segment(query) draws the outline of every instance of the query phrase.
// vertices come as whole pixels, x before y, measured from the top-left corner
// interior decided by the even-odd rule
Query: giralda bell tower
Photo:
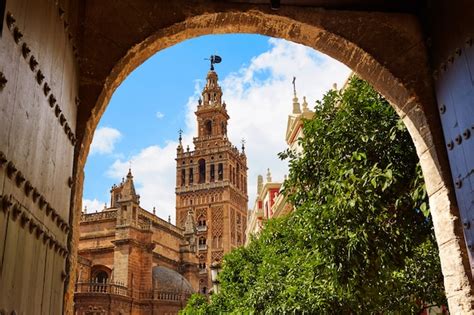
[[[214,64],[221,61],[220,56],[211,56],[211,68],[207,75],[206,84],[202,92],[202,96],[199,100],[195,114],[197,119],[198,135],[193,138],[194,150],[183,149],[182,140],[180,135],[177,149],[176,186],[176,215],[177,225],[183,228],[189,211],[193,214],[195,221],[195,228],[198,234],[197,241],[200,275],[200,291],[206,294],[211,287],[210,266],[215,261],[221,261],[224,254],[232,249],[245,243],[245,232],[247,221],[247,206],[248,202],[247,187],[247,163],[244,144],[240,150],[231,143],[227,136],[227,131],[229,116],[226,109],[226,104],[222,100],[222,90],[218,83],[218,76],[214,69]]]

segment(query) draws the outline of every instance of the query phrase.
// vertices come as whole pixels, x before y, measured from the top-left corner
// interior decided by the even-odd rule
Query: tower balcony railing
[[[196,228],[197,231],[200,232],[206,232],[207,230],[207,225],[197,225]]]
[[[198,250],[203,251],[207,250],[207,244],[199,244],[198,246]]]
[[[207,272],[207,268],[203,268],[199,269],[199,274],[203,275],[201,274],[207,274],[208,270]]]
[[[122,284],[110,283],[85,282],[78,282],[75,286],[75,293],[85,293],[108,294],[112,294],[124,296],[129,296],[128,288]]]
[[[189,298],[191,294],[186,291],[169,291],[154,289],[143,291],[137,291],[136,289],[134,293],[132,290],[121,284],[111,283],[80,282],[79,282],[75,286],[75,293],[78,294],[82,293],[102,295],[111,294],[129,297],[136,299],[143,300],[151,300],[174,301],[185,301]]]

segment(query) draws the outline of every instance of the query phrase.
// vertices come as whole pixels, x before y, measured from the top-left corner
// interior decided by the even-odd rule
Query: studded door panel
[[[465,236],[468,247],[472,265],[473,261],[474,245],[474,129],[474,47],[472,41],[467,41],[465,47],[457,49],[442,67],[436,79],[436,90],[439,109],[448,155],[458,204],[464,228]]]

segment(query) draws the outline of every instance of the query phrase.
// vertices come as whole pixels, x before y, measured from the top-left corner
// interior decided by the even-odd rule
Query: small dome
[[[189,294],[194,293],[194,291],[191,285],[186,278],[177,272],[165,267],[161,266],[156,266],[152,268],[152,273],[153,289],[160,291],[165,291],[189,293]]]

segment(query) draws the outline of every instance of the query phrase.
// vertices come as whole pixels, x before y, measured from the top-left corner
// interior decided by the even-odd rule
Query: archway
[[[259,1],[198,1],[177,0],[172,2],[122,1],[112,2],[68,0],[54,1],[39,0],[30,2],[20,1],[6,1],[0,45],[1,64],[0,75],[0,122],[6,128],[0,128],[0,164],[2,168],[2,212],[0,219],[4,240],[0,245],[9,255],[4,254],[2,289],[10,287],[0,299],[1,308],[23,312],[40,307],[43,313],[60,314],[63,281],[67,278],[65,300],[67,313],[72,309],[72,285],[75,255],[66,256],[77,247],[77,225],[83,178],[82,171],[96,125],[114,89],[135,67],[153,53],[185,39],[205,34],[240,32],[255,33],[284,38],[315,48],[343,62],[372,84],[395,104],[410,130],[420,156],[432,207],[451,312],[467,313],[472,311],[472,279],[458,206],[455,202],[442,134],[430,77],[431,73],[454,75],[449,66],[466,57],[465,45],[472,46],[472,5],[466,2],[457,6],[448,1],[429,2],[429,9],[422,2],[400,1],[396,3],[364,1],[284,1],[279,11],[271,11],[267,3]],[[473,90],[472,86],[458,86],[456,80],[446,83],[444,79],[437,82],[437,91],[461,94]],[[432,69],[427,64],[427,54],[424,43],[430,44],[429,53],[432,58]],[[10,224],[19,213],[25,225]],[[38,266],[30,266],[29,257],[38,257]],[[16,242],[24,238],[26,246],[16,247]],[[31,243],[39,250],[38,256],[31,248]]]
[[[416,22],[407,16],[376,14],[365,16],[347,13],[330,14],[314,10],[297,18],[298,12],[294,11],[285,12],[287,16],[280,16],[257,10],[251,10],[246,12],[224,12],[203,14],[190,17],[183,21],[158,31],[129,49],[115,64],[103,83],[97,99],[86,95],[80,98],[91,101],[90,116],[85,113],[86,119],[78,121],[78,133],[80,144],[76,152],[74,201],[72,206],[76,214],[79,210],[83,176],[82,172],[95,128],[115,89],[131,71],[153,54],[183,40],[205,34],[230,33],[255,33],[287,39],[316,49],[346,64],[371,84],[391,102],[407,126],[417,149],[427,186],[440,253],[446,287],[451,308],[456,309],[456,305],[469,309],[471,286],[470,269],[465,247],[463,233],[458,223],[458,210],[455,204],[450,185],[450,178],[440,130],[435,127],[439,124],[422,37]],[[382,39],[393,35],[391,44],[400,45],[407,48],[408,53],[404,57],[390,55],[391,50],[385,55],[375,49],[370,49],[370,40],[365,42],[355,34],[350,34],[349,28],[360,22],[361,17],[367,18],[367,24],[376,23],[382,20],[388,28],[389,34],[379,35]],[[344,18],[346,25],[337,24],[334,20]],[[358,25],[359,31],[365,27]]]

